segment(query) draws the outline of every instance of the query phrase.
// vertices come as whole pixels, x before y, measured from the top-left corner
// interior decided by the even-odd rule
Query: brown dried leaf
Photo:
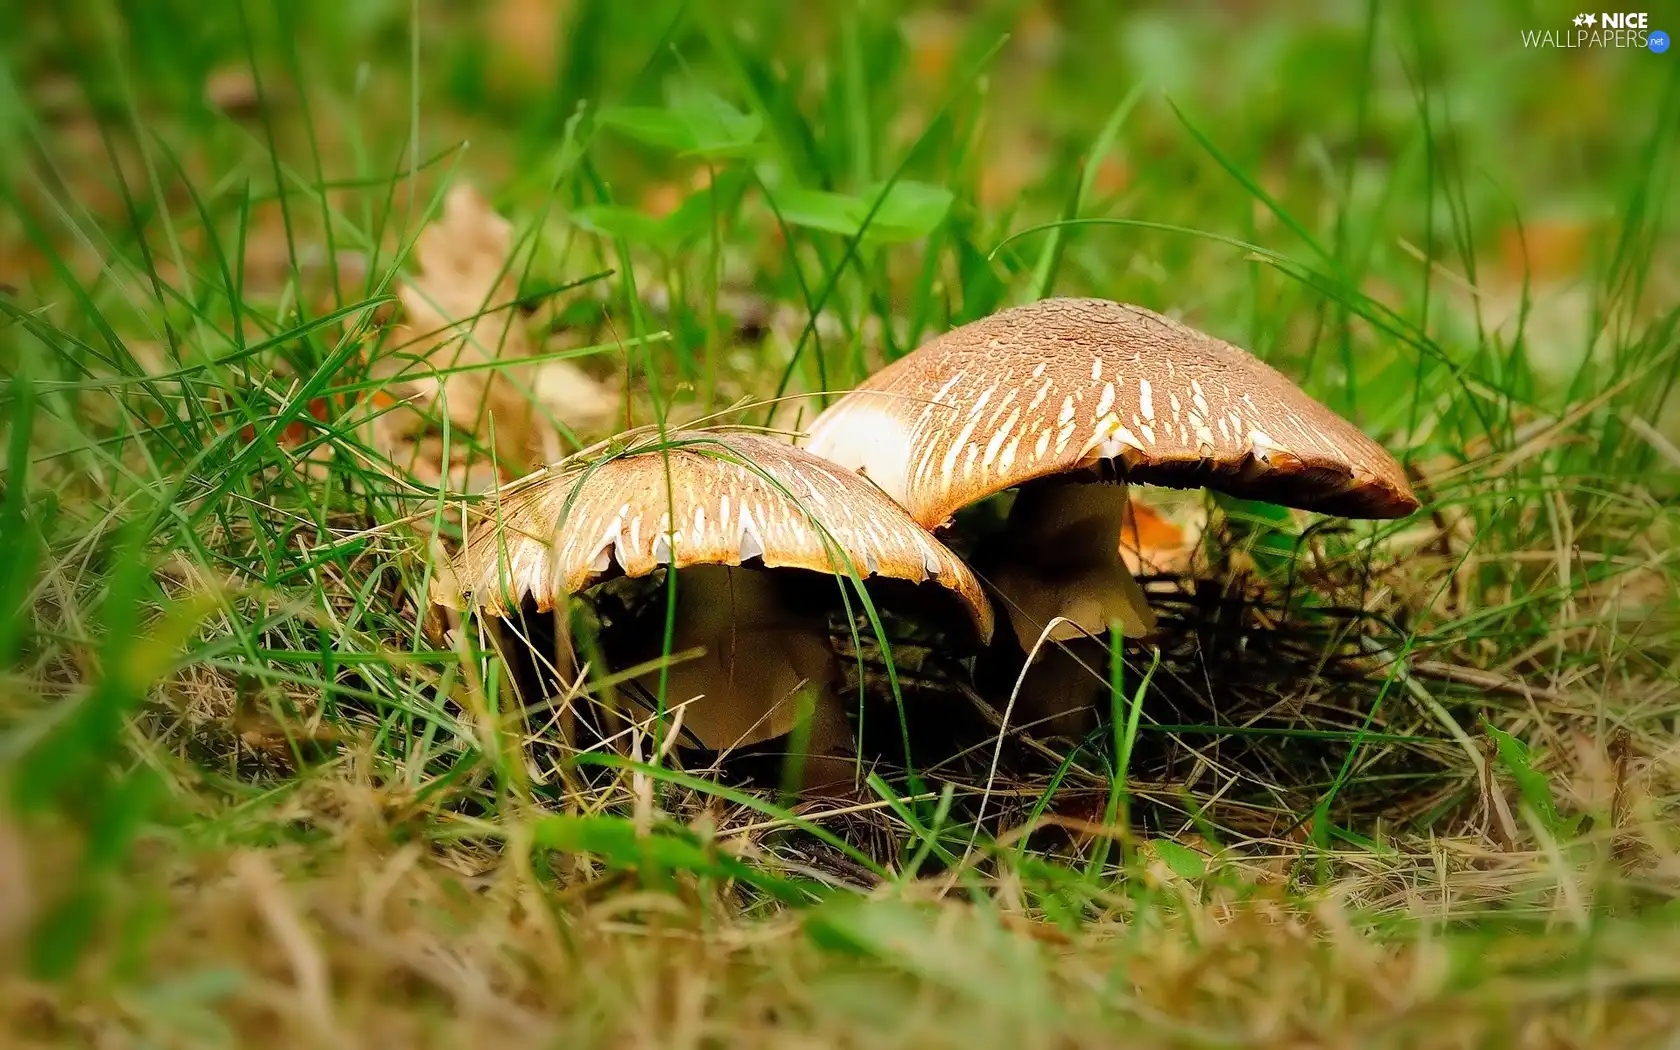
[[[1199,539],[1207,524],[1206,512],[1199,505],[1168,509],[1144,500],[1135,490],[1129,494],[1127,510],[1122,525],[1120,556],[1127,569],[1134,574],[1187,574],[1191,572]]]
[[[595,379],[569,360],[555,360],[538,365],[529,381],[536,403],[576,433],[595,433],[609,429],[620,417],[621,396],[617,385]],[[571,450],[560,447],[558,434],[546,425],[537,427],[530,451],[544,462],[554,462]]]
[[[559,0],[496,0],[488,6],[488,32],[498,61],[493,65],[503,67],[491,70],[492,78],[497,84],[508,87],[531,83],[551,75],[555,69],[556,46],[560,39],[560,28],[568,18],[567,5]]]
[[[204,99],[207,104],[235,116],[256,115],[260,110],[262,99],[256,80],[249,66],[231,65],[212,71],[206,79],[203,90]]]
[[[396,463],[412,465],[426,482],[446,479],[476,487],[495,482],[489,464],[467,462],[466,441],[453,442],[449,464],[442,463],[442,446],[429,424],[434,411],[446,412],[452,427],[492,445],[503,478],[519,476],[542,460],[555,458],[561,449],[537,404],[573,430],[591,432],[611,423],[619,397],[614,386],[598,381],[569,361],[457,372],[438,378],[418,374],[411,359],[420,359],[438,370],[531,358],[533,351],[517,311],[511,225],[474,189],[462,183],[447,194],[442,215],[419,234],[414,251],[418,273],[397,290],[407,318],[396,343],[407,366],[395,365],[384,375],[403,374],[387,393],[406,404],[378,417],[375,440]]]
[[[512,228],[475,189],[461,183],[447,195],[442,216],[421,232],[413,252],[420,272],[397,291],[406,312],[413,353],[441,369],[530,356],[529,347],[514,311],[515,283],[509,264]],[[497,369],[453,373],[443,379],[440,393],[452,424],[470,431],[486,434],[494,424],[497,458],[517,472],[523,469],[523,452],[531,426],[531,405]]]

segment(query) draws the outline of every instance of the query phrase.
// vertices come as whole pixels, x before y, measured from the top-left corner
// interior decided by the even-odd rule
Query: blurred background
[[[242,242],[244,295],[272,293],[294,272],[344,262],[339,301],[375,287],[451,179],[472,181],[518,227],[532,252],[519,277],[524,294],[617,266],[620,245],[635,253],[640,294],[671,314],[679,378],[703,388],[702,345],[718,355],[725,392],[762,394],[747,377],[768,357],[785,368],[802,334],[781,332],[747,358],[723,355],[711,308],[750,328],[820,296],[874,187],[906,181],[825,304],[842,322],[823,354],[801,354],[791,382],[837,389],[939,328],[1036,293],[1096,294],[1170,311],[1304,370],[1310,390],[1379,433],[1417,426],[1417,403],[1453,395],[1445,376],[1459,366],[1522,401],[1567,396],[1607,324],[1628,324],[1675,294],[1672,149],[1677,117],[1675,59],[1640,48],[1525,48],[1524,32],[1569,30],[1573,9],[1535,3],[1225,2],[1120,5],[1100,2],[847,3],[826,5],[518,0],[465,3],[349,0],[276,4],[17,5],[5,17],[10,91],[0,115],[5,167],[22,209],[0,219],[0,280],[17,288],[51,277],[55,257],[83,272],[111,253],[201,251],[207,226],[225,249]],[[1234,242],[1256,245],[1335,275],[1337,290],[1307,287]],[[1404,314],[1413,330],[1402,338],[1360,322],[1349,295]],[[1073,215],[1141,224],[1066,228],[1047,267],[1050,233],[1010,234]],[[716,102],[722,138],[700,147],[680,127]],[[676,114],[677,129],[635,123],[653,108]],[[702,190],[717,175],[726,208],[712,209]]]

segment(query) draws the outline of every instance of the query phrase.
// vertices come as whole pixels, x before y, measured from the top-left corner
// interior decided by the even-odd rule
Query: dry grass
[[[685,878],[663,892],[572,858],[407,841],[404,801],[364,784],[347,768],[293,788],[271,819],[293,821],[283,844],[214,850],[161,839],[140,845],[142,876],[117,890],[118,905],[168,919],[140,944],[108,944],[69,982],[45,986],[12,971],[0,983],[0,1014],[19,1045],[451,1046],[466,1042],[521,1046],[1111,1046],[1119,1039],[1136,1046],[1635,1046],[1665,1038],[1674,1026],[1680,938],[1672,927],[1628,922],[1595,902],[1579,871],[1561,873],[1543,852],[1494,852],[1469,840],[1419,843],[1375,872],[1346,874],[1306,894],[1287,890],[1275,870],[1291,856],[1250,854],[1227,879],[1190,883],[1160,863],[1142,864],[1123,890],[1089,884],[1090,918],[1072,925],[1047,922],[1025,878],[1005,874],[978,885],[952,873],[832,901],[813,910],[768,916],[745,913],[738,886]],[[1524,937],[1443,928],[1433,920],[1489,899],[1527,898]]]

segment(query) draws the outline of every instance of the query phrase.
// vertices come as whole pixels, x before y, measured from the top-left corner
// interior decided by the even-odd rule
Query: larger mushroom
[[[1098,635],[1115,621],[1131,636],[1148,635],[1155,625],[1145,597],[1118,557],[1126,494],[1114,481],[1211,489],[1291,507],[1353,517],[1403,517],[1419,506],[1398,463],[1382,447],[1250,353],[1144,308],[1097,299],[1049,299],[1006,310],[947,332],[875,374],[820,415],[808,430],[807,449],[870,478],[929,530],[940,529],[960,509],[1006,489],[1019,488],[999,546],[976,563],[1001,598],[1020,648],[1029,652],[1046,633],[1052,641]]]
[[[615,575],[640,577],[663,567],[678,570],[673,654],[700,648],[700,657],[667,663],[667,708],[681,708],[682,724],[703,747],[719,752],[788,735],[808,712],[805,787],[831,786],[849,738],[838,688],[841,677],[820,601],[813,601],[810,573],[936,582],[959,598],[980,637],[990,637],[993,614],[976,578],[966,565],[874,486],[805,450],[760,435],[695,430],[554,476],[504,495],[470,534],[453,567],[458,591],[441,597],[458,608],[474,603],[491,615],[507,615],[531,598],[540,612]],[[663,631],[650,637],[627,663],[661,657]],[[652,706],[661,676],[656,669],[635,680]]]

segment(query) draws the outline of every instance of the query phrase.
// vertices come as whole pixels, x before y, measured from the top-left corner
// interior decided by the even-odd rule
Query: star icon
[[[1573,24],[1578,27],[1584,25],[1587,17],[1583,14],[1579,14],[1573,18]]]
[[[1595,26],[1598,17],[1594,14],[1589,13],[1583,16],[1588,27]]]

